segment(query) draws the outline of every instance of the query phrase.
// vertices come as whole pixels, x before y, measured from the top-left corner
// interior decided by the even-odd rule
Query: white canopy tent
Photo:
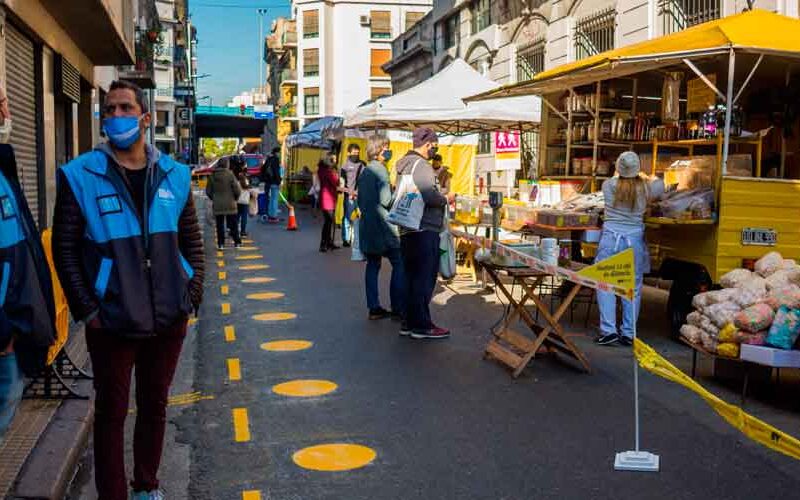
[[[417,85],[399,93],[361,106],[344,114],[344,126],[348,128],[412,130],[417,127],[425,126],[443,134],[462,135],[484,131],[507,130],[530,130],[538,127],[541,115],[541,102],[539,96],[523,96],[466,103],[461,99],[499,88],[499,85],[476,71],[461,59],[457,59],[443,70]]]

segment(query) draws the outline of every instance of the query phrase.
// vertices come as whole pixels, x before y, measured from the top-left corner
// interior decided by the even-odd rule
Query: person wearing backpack
[[[403,257],[406,280],[406,315],[400,333],[416,339],[444,339],[450,336],[449,330],[436,326],[431,319],[430,304],[436,284],[439,267],[439,256],[440,234],[443,228],[444,212],[447,208],[448,199],[438,190],[435,172],[430,162],[438,150],[438,138],[433,130],[421,127],[413,130],[413,148],[396,165],[397,175],[410,175],[425,204],[419,230],[401,229],[401,249]]]

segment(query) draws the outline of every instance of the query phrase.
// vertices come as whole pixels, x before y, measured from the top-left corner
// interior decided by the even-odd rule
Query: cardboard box
[[[800,368],[800,351],[796,350],[785,350],[771,347],[742,344],[740,352],[740,359],[772,367],[788,368]]]

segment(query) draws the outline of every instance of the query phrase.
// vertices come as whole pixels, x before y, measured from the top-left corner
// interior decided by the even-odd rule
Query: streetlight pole
[[[267,12],[267,8],[260,8],[257,10],[259,17],[259,73],[258,92],[260,95],[263,91],[263,85],[264,81],[263,77],[264,61],[264,47],[263,24],[264,16]]]

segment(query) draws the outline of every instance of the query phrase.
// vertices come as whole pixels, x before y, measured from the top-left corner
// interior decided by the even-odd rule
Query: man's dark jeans
[[[383,255],[371,254],[366,254],[367,264],[365,270],[365,287],[368,310],[372,311],[382,307],[379,298],[379,285],[378,281],[382,260],[384,257],[388,259],[392,266],[392,271],[390,285],[391,311],[404,316],[406,295],[406,286],[404,268],[401,252],[399,248],[393,248],[386,251]]]
[[[420,331],[427,330],[433,327],[429,306],[436,285],[439,266],[439,247],[440,237],[438,232],[430,231],[418,231],[401,235],[401,243],[407,287],[406,312],[406,322],[409,329]]]
[[[143,339],[125,339],[110,331],[87,328],[86,337],[94,375],[93,383],[96,392],[94,432],[94,455],[97,492],[101,500],[127,500],[128,488],[126,481],[124,447],[124,425],[128,412],[132,371],[135,366],[136,386],[136,418],[134,436],[134,476],[132,486],[135,491],[150,491],[158,489],[157,473],[160,465],[165,431],[167,399],[186,333],[186,321],[155,337]]]
[[[224,246],[225,240],[225,235],[226,223],[235,244],[241,244],[241,239],[239,233],[239,229],[238,214],[232,214],[228,215],[216,215],[216,221],[217,243],[220,247]]]

